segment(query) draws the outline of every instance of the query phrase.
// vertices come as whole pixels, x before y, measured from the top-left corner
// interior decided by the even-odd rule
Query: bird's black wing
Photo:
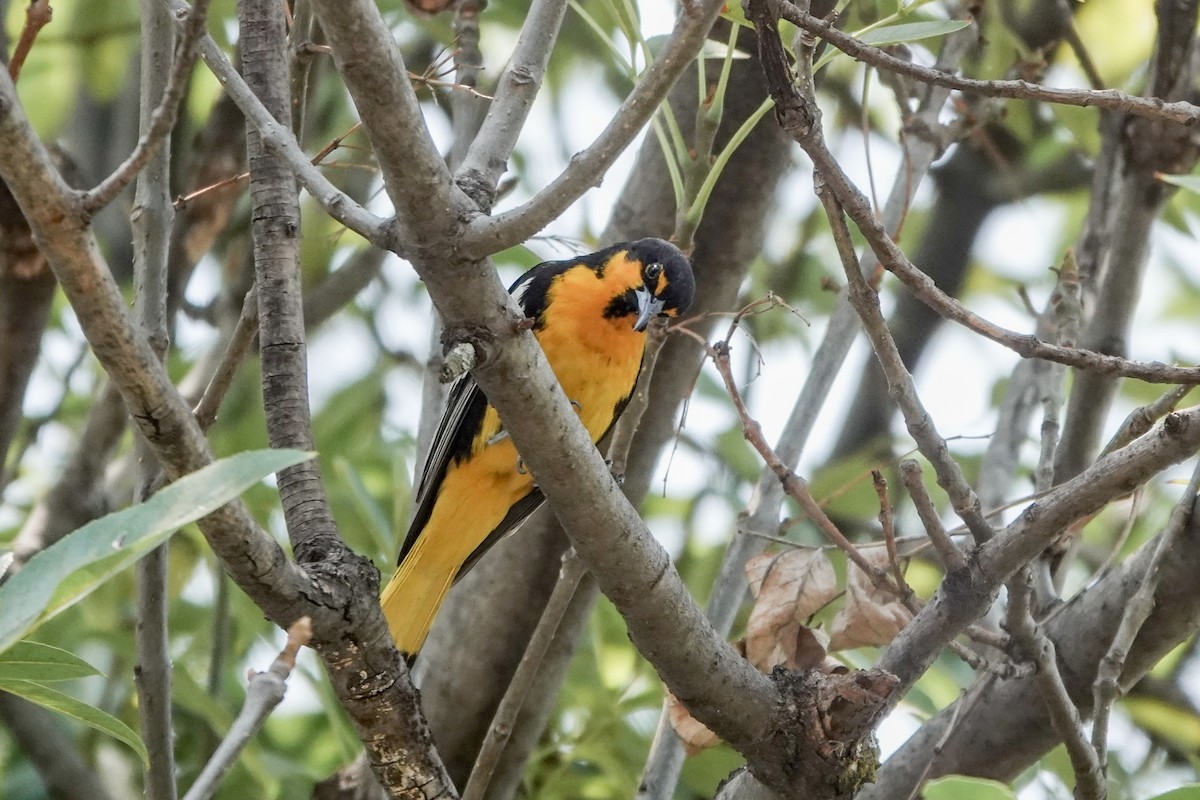
[[[410,551],[430,518],[441,484],[452,461],[469,456],[473,442],[481,427],[487,407],[487,399],[471,375],[467,374],[457,380],[448,393],[446,406],[431,445],[421,476],[416,499],[416,511],[405,540],[400,550],[397,563],[401,562]],[[513,283],[510,290],[527,316],[537,319],[545,303],[547,287],[554,276],[575,262],[544,262],[528,270]],[[536,491],[520,501],[512,508],[499,527],[491,533],[470,557],[460,575],[473,565],[487,548],[526,518],[542,502],[541,493]],[[523,506],[529,507],[521,513]]]
[[[431,446],[418,490],[416,512],[397,561],[402,561],[412,548],[431,515],[442,481],[451,461],[469,456],[472,443],[481,427],[488,404],[486,398],[470,374],[459,379],[450,390],[446,408]],[[509,289],[527,317],[534,320],[536,329],[547,301],[548,290],[555,276],[578,264],[602,263],[610,249],[578,258],[538,264],[519,277]],[[545,496],[536,488],[514,504],[501,522],[467,558],[456,579],[466,574],[489,548],[518,526],[543,504]]]
[[[481,427],[487,406],[487,400],[471,375],[467,374],[458,379],[448,392],[446,407],[435,434],[422,472],[416,499],[417,507],[408,533],[400,550],[397,563],[401,562],[412,548],[431,515],[442,481],[452,460],[468,455],[473,441]]]

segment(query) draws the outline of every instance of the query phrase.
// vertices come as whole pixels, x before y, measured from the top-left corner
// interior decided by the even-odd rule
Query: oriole
[[[690,262],[675,246],[656,238],[618,245],[574,259],[540,263],[517,280],[509,290],[532,323],[532,329],[567,396],[571,400],[594,443],[599,441],[612,427],[629,400],[641,368],[648,323],[657,316],[674,317],[688,308],[695,290]],[[399,555],[399,567],[382,594],[381,603],[398,648],[411,658],[419,651],[448,590],[492,545],[526,519],[544,500],[497,415],[469,373],[453,384],[417,490],[417,511]]]

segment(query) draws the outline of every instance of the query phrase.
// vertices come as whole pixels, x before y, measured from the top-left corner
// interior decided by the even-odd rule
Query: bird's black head
[[[676,246],[660,239],[648,238],[631,243],[628,247],[628,255],[642,264],[643,287],[650,295],[657,310],[656,315],[675,317],[685,312],[692,302],[695,290],[695,282],[691,265],[687,257]]]

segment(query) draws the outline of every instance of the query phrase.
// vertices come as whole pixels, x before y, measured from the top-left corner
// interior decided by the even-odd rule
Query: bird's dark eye
[[[649,280],[656,280],[663,271],[663,264],[656,262],[646,265],[645,272],[645,277]]]

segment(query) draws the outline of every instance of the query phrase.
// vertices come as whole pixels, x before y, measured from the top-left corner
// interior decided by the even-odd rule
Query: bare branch
[[[965,701],[961,700],[934,716],[880,769],[876,785],[864,791],[862,800],[906,800],[914,795],[925,775],[968,774],[1009,782],[1059,742],[1035,684],[1026,676],[1007,679],[992,677],[976,683]],[[1088,714],[1097,671],[1119,622],[1111,610],[1125,607],[1140,585],[1160,542],[1156,537],[1112,572],[1103,576],[1065,605],[1045,625],[1047,635],[1055,642],[1069,692],[1084,713]],[[1153,611],[1128,654],[1120,683],[1129,687],[1180,642],[1195,634],[1200,604],[1200,593],[1195,592],[1195,576],[1200,568],[1200,530],[1193,501],[1184,530],[1162,566]],[[955,719],[956,735],[947,738],[948,723]],[[983,708],[965,707],[966,702]]]
[[[485,739],[469,781],[462,795],[463,800],[483,800],[509,737],[516,724],[518,715],[533,686],[543,659],[555,636],[580,583],[587,570],[586,565],[570,550],[565,556],[558,580],[509,686],[495,713],[490,728],[490,735]]]
[[[377,156],[385,188],[395,207],[397,220],[404,231],[405,246],[420,248],[436,241],[449,241],[449,231],[472,205],[453,183],[448,168],[431,140],[421,108],[392,34],[377,5],[369,0],[313,0],[313,6],[333,52],[334,60],[359,113]],[[381,246],[388,246],[381,240],[371,239]]]
[[[494,217],[477,217],[467,226],[459,250],[465,256],[478,258],[498,251],[527,239],[542,228],[597,182],[657,109],[685,67],[694,59],[722,6],[721,0],[705,0],[701,4],[681,4],[675,27],[656,60],[643,74],[638,83],[609,123],[590,146],[573,157],[567,169],[522,206]]]
[[[1200,446],[1200,407],[1173,414],[1146,436],[1104,458],[1072,480],[1060,485],[1029,507],[993,539],[981,546],[969,564],[969,574],[948,576],[933,597],[883,653],[879,666],[899,676],[902,692],[926,670],[936,655],[955,634],[987,611],[1003,582],[1039,553],[1071,523],[1094,512],[1132,488],[1143,483],[1163,469],[1194,454]]]
[[[378,246],[388,249],[391,235],[387,221],[369,212],[326,179],[303,152],[288,127],[277,122],[259,101],[210,36],[204,35],[198,41],[199,54],[246,117],[260,133],[266,146],[287,164],[302,185],[332,217]],[[177,14],[189,7],[184,0],[165,0]]]
[[[1173,411],[1183,399],[1194,387],[1186,384],[1172,388],[1147,405],[1139,407],[1130,413],[1118,428],[1100,454],[1102,456],[1122,447],[1146,433],[1163,416]]]
[[[946,491],[956,512],[968,527],[977,543],[982,544],[995,534],[983,513],[979,499],[966,481],[960,466],[950,455],[946,441],[938,432],[931,417],[917,395],[913,378],[904,365],[881,312],[878,295],[862,274],[840,204],[826,188],[823,175],[819,170],[813,174],[817,195],[825,208],[848,281],[848,295],[859,316],[888,382],[889,394],[902,412],[907,428],[923,454],[933,466],[940,486]],[[814,149],[825,149],[819,130],[814,124],[810,146]]]
[[[512,55],[502,76],[482,126],[467,152],[466,157],[453,178],[482,209],[489,210],[494,200],[497,184],[506,167],[534,100],[540,89],[543,77],[567,7],[567,0],[535,0],[530,7]]]
[[[81,223],[84,214],[77,201],[79,196],[64,183],[28,122],[8,75],[0,75],[0,105],[9,111],[0,117],[0,172],[29,220],[34,236],[64,290],[95,353],[119,389],[134,420],[171,477],[179,477],[212,462],[204,436],[163,369],[151,345],[131,323],[125,311],[125,302],[88,227]],[[235,501],[207,517],[200,526],[231,574],[274,620],[287,624],[295,618],[291,610],[308,578],[290,564],[277,544],[254,522],[242,504]]]
[[[1105,777],[1096,753],[1089,744],[1080,715],[1068,692],[1058,665],[1054,643],[1047,637],[1034,620],[1031,602],[1033,594],[1033,579],[1029,567],[1023,567],[1009,582],[1009,605],[1005,622],[1018,652],[1035,665],[1034,676],[1055,731],[1064,743],[1076,777],[1075,796],[1078,800],[1103,800],[1107,795]]]
[[[165,82],[156,80],[154,86],[163,85],[160,101],[143,125],[140,137],[133,150],[117,169],[81,199],[81,204],[87,214],[93,214],[113,201],[137,176],[165,146],[177,119],[196,57],[196,42],[204,32],[210,0],[195,0],[190,9],[180,21],[181,31],[177,54],[171,59],[169,51],[163,60],[169,63],[169,77]],[[148,3],[143,3],[143,25],[147,24],[147,15],[152,12]],[[158,68],[166,68],[167,64],[159,63]]]
[[[967,568],[966,557],[953,541],[942,524],[936,509],[923,483],[920,465],[914,459],[905,459],[899,464],[903,482],[913,501],[919,517],[934,549],[948,572],[958,572]]]
[[[215,795],[222,778],[285,695],[287,679],[294,667],[299,650],[312,639],[312,621],[305,616],[293,624],[287,631],[287,643],[266,672],[250,671],[245,701],[230,729],[185,796],[183,800],[208,800]]]
[[[268,151],[259,132],[248,122],[247,148],[251,177],[253,255],[258,313],[263,399],[269,441],[273,448],[315,449],[308,392],[307,346],[303,320],[300,269],[300,208],[294,178],[284,161]],[[274,0],[245,0],[237,5],[241,31],[241,67],[248,86],[282,127],[291,128],[290,78],[286,53],[284,6]],[[313,460],[277,472],[277,480],[290,540],[298,562],[315,561],[314,552],[324,555],[346,549],[333,519],[319,465]]]
[[[1094,716],[1092,744],[1101,769],[1107,770],[1108,748],[1108,723],[1112,706],[1126,687],[1121,682],[1127,659],[1139,632],[1154,608],[1159,579],[1165,559],[1173,552],[1193,512],[1200,486],[1200,464],[1198,464],[1185,491],[1173,509],[1165,530],[1159,534],[1153,556],[1133,596],[1125,606],[1114,636],[1097,668],[1093,689]]]
[[[15,83],[18,79],[25,60],[30,52],[40,30],[51,22],[52,16],[52,10],[49,0],[33,0],[26,10],[26,19],[8,66],[8,70],[11,80]]]
[[[139,112],[142,136],[132,156],[95,191],[81,199],[86,215],[108,203],[136,176],[135,204],[130,218],[134,237],[135,319],[160,361],[166,358],[169,340],[168,303],[168,251],[174,214],[170,193],[170,134],[194,56],[194,40],[202,31],[207,3],[194,5],[178,59],[173,52],[175,36],[171,14],[158,0],[141,0],[142,29]],[[135,631],[136,664],[134,673],[141,733],[150,757],[144,774],[147,794],[169,800],[177,798],[172,717],[172,677],[168,630],[168,543],[151,551],[137,566],[137,619]],[[164,482],[163,471],[148,443],[140,437],[134,445],[137,452],[135,502],[145,502]]]
[[[762,550],[765,541],[751,534],[776,529],[785,492],[772,468],[764,466],[747,507],[739,517],[738,533],[726,551],[718,577],[712,589],[706,613],[718,631],[728,635],[747,590],[743,564]],[[844,293],[840,295],[775,449],[783,463],[794,470],[829,391],[857,335],[860,324]],[[902,137],[903,158],[880,216],[887,230],[898,230],[931,163],[941,152],[949,137],[950,129],[938,121],[949,92],[936,87],[928,87],[918,111],[905,122],[907,136]],[[671,797],[685,753],[663,713],[637,793],[638,800],[656,800]],[[944,70],[954,69],[976,39],[977,27],[973,25],[946,38],[937,63]],[[862,260],[863,271],[874,272],[877,262],[869,250]]]
[[[834,27],[831,21],[819,19],[796,8],[789,2],[781,2],[778,7],[779,16],[827,42],[853,58],[875,67],[910,76],[924,83],[984,96],[1018,99],[1039,100],[1064,105],[1101,108],[1190,125],[1200,119],[1200,106],[1184,101],[1168,102],[1156,97],[1141,97],[1114,90],[1083,90],[1051,88],[1021,80],[988,81],[963,78],[935,69],[931,69],[891,55],[880,49],[866,44]]]
[[[246,295],[240,316],[230,336],[224,352],[193,412],[201,429],[208,430],[216,419],[221,404],[233,381],[241,364],[254,345],[258,329],[257,289],[252,289]]]

